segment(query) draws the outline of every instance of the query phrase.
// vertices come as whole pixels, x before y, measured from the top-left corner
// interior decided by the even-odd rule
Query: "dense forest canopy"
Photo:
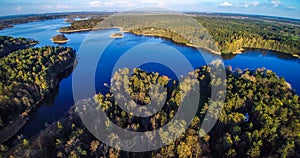
[[[87,19],[85,20],[81,20],[75,21],[71,23],[71,26],[59,28],[61,29],[59,31],[63,33],[67,33],[78,32],[83,30],[87,31],[85,30],[91,30],[99,24],[99,22],[103,21],[104,19],[104,17],[103,17],[99,16],[101,17],[96,17]]]
[[[130,30],[130,32],[131,32],[138,35],[153,36],[161,37],[169,39],[177,43],[182,44],[188,44],[192,45],[186,38],[179,34],[170,30],[166,29],[156,28],[152,27],[148,27],[146,28],[142,28]]]
[[[254,70],[234,70],[230,67],[226,67],[226,80],[219,78],[213,78],[212,67],[218,67],[224,65],[212,64],[201,67],[188,74],[180,85],[178,81],[154,72],[147,72],[138,68],[134,69],[132,73],[126,68],[118,70],[110,81],[117,86],[110,87],[110,92],[105,94],[98,93],[92,98],[81,101],[87,106],[95,102],[96,106],[89,106],[83,111],[94,112],[89,115],[91,121],[96,122],[101,120],[94,119],[99,110],[103,110],[108,118],[115,124],[124,129],[137,132],[151,131],[162,127],[170,122],[178,111],[184,98],[190,95],[196,90],[200,91],[200,101],[195,104],[187,101],[187,106],[197,106],[198,110],[192,121],[178,120],[177,124],[166,130],[160,130],[158,135],[161,141],[167,140],[170,135],[175,135],[179,131],[185,131],[174,142],[159,149],[142,153],[127,152],[111,147],[97,139],[86,127],[78,114],[79,106],[73,106],[65,117],[49,125],[37,135],[29,139],[19,136],[13,146],[8,146],[1,144],[16,133],[22,126],[15,128],[18,123],[15,118],[28,118],[28,113],[56,87],[60,81],[62,74],[72,69],[75,61],[75,50],[68,47],[60,47],[46,46],[39,48],[28,48],[38,42],[30,39],[0,36],[0,153],[0,157],[122,157],[223,157],[300,157],[300,99],[289,84],[283,79],[270,70],[262,68]],[[97,15],[85,20],[71,20],[75,15],[67,18],[72,21],[71,26],[61,28],[59,32],[68,33],[115,27],[122,27],[124,31],[128,31],[135,34],[156,36],[170,39],[176,42],[193,46],[206,45],[207,48],[218,49],[224,54],[237,52],[244,48],[256,48],[267,49],[295,55],[300,54],[300,24],[282,20],[277,23],[273,20],[254,18],[239,18],[193,15],[192,21],[187,21],[187,26],[175,22],[182,16],[176,15],[162,15],[157,19],[157,15],[139,16],[115,16],[108,18],[106,14]],[[153,115],[146,117],[138,117],[126,112],[119,107],[121,103],[115,99],[125,97],[121,94],[112,93],[124,89],[132,100],[123,100],[122,104],[129,108],[134,108],[135,103],[145,106],[152,103],[156,105],[163,103],[162,109]],[[0,19],[0,29],[10,27],[14,24],[32,21],[65,17],[65,14],[52,16],[36,16],[30,18]],[[226,90],[217,92],[221,94],[226,94],[225,102],[212,100],[211,94],[213,86],[226,86]],[[200,127],[207,117],[218,120],[214,127],[209,133],[205,133]],[[222,107],[221,114],[207,112],[210,107],[214,111],[218,111],[212,107]],[[110,135],[111,141],[118,141],[117,135],[111,131]],[[53,38],[57,40],[68,40],[62,34]],[[105,122],[102,130],[110,128],[110,124]],[[191,122],[186,132],[182,127]],[[158,91],[161,87],[166,88],[164,92]],[[198,30],[200,24],[205,27]]]
[[[29,48],[11,52],[7,56],[1,57],[0,62],[0,128],[4,127],[17,116],[23,112],[25,112],[33,107],[47,95],[52,89],[56,87],[59,81],[58,75],[68,68],[72,68],[75,57],[75,51],[71,48],[47,46],[39,48]],[[0,136],[1,140],[4,133],[5,132],[1,132]]]
[[[101,156],[116,157],[128,156],[135,157],[221,157],[300,157],[300,138],[300,121],[299,123],[300,102],[299,98],[294,92],[283,78],[279,78],[274,72],[265,69],[249,70],[242,71],[238,69],[233,72],[230,67],[227,70],[227,83],[226,100],[220,117],[213,130],[203,137],[199,137],[201,132],[200,126],[209,105],[210,98],[210,94],[205,94],[206,98],[199,105],[199,110],[187,131],[174,142],[158,150],[141,153],[132,153],[123,151],[107,146],[93,136],[82,123],[74,108],[71,109],[68,116],[51,125],[29,144],[24,143],[24,140],[19,140],[21,144],[13,150],[6,152],[10,155],[18,156],[22,155],[31,156],[38,156],[49,155],[60,157],[97,157]],[[128,130],[139,131],[144,131],[156,129],[167,123],[174,115],[179,104],[181,96],[188,93],[181,93],[180,89],[190,89],[186,87],[178,87],[175,82],[170,80],[167,76],[161,76],[157,73],[151,73],[136,69],[130,77],[129,85],[127,90],[135,102],[149,103],[150,99],[147,90],[152,83],[159,83],[165,87],[169,81],[174,84],[169,87],[167,100],[161,111],[143,121],[144,118],[140,118],[134,117],[119,108],[114,101],[114,94],[99,94],[94,97],[95,101],[100,105],[92,111],[96,111],[102,108],[110,119],[119,126]],[[219,85],[218,80],[212,80],[209,75],[211,70],[208,66],[204,66],[189,74],[196,76],[200,82],[200,87],[202,90],[209,91],[211,85]],[[114,76],[113,80],[122,82],[123,78],[130,70],[124,69],[117,72]],[[160,133],[160,137],[163,138],[179,129],[175,128]],[[189,80],[185,86],[193,85],[192,80]],[[120,82],[120,88],[124,87]]]
[[[201,16],[196,18],[204,27],[208,29],[210,33],[216,41],[219,48],[223,53],[235,52],[243,48],[259,48],[272,50],[292,54],[300,54],[300,26],[295,24],[282,23],[278,23],[274,21],[256,20],[248,18],[240,18],[218,17]]]
[[[39,42],[36,41],[31,39],[21,38],[15,38],[8,36],[0,36],[0,58],[9,53],[20,49],[24,49],[35,45]]]

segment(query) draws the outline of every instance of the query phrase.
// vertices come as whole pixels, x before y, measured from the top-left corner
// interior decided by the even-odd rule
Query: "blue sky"
[[[60,12],[87,11],[124,11],[138,8],[143,7],[158,7],[165,8],[177,11],[186,11],[209,12],[241,13],[252,14],[268,15],[288,17],[300,19],[300,0],[230,0],[186,0],[182,1],[176,0],[0,0],[0,16],[9,15],[24,14],[37,13]]]

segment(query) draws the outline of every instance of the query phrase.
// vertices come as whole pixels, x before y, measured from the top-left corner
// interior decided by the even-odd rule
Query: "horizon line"
[[[23,17],[30,16],[34,16],[51,14],[56,15],[54,14],[60,15],[69,14],[73,14],[92,13],[118,13],[127,12],[125,11],[73,11],[71,12],[54,12],[36,13],[30,13],[18,14],[4,15],[0,15],[0,20],[2,19],[6,19],[13,18],[19,16]],[[175,12],[191,14],[208,14],[206,15],[213,14],[224,14],[224,16],[228,16],[232,15],[239,16],[257,16],[262,17],[279,18],[284,19],[295,20],[300,21],[300,18],[291,17],[283,16],[272,15],[260,14],[241,13],[227,12],[207,12],[187,11],[173,11]],[[140,12],[142,12],[141,10]],[[172,13],[172,10],[171,11]]]

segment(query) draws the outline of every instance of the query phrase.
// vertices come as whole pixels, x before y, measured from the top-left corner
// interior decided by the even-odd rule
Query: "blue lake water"
[[[159,38],[141,36],[125,33],[123,39],[114,39],[104,50],[101,58],[96,66],[96,72],[94,76],[96,89],[97,92],[107,92],[107,87],[104,86],[104,83],[109,83],[115,65],[118,60],[134,48],[143,47],[150,49],[140,49],[141,51],[126,59],[127,67],[134,68],[134,63],[142,59],[148,60],[150,55],[156,57],[156,60],[172,60],[175,65],[182,75],[187,74],[185,67],[181,67],[181,63],[180,55],[189,61],[193,69],[202,66],[211,61],[218,58],[218,56],[202,50],[201,53],[196,49],[176,44],[170,41]],[[300,59],[283,54],[270,51],[255,49],[248,49],[245,53],[232,56],[227,56],[222,60],[226,65],[230,65],[234,68],[248,69],[254,69],[264,67],[272,70],[280,76],[285,78],[292,86],[298,95],[300,94]],[[47,97],[37,110],[33,113],[29,122],[19,133],[27,137],[31,137],[45,127],[45,123],[50,123],[62,117],[74,103],[72,88],[72,75],[60,81],[59,87],[51,96]],[[23,37],[35,39],[39,41],[38,47],[46,45],[54,45],[50,39],[55,35],[58,34],[57,30],[61,27],[70,25],[65,23],[63,18],[52,20],[42,21],[16,25],[12,28],[5,29],[0,31],[0,35],[7,35],[15,37]],[[96,36],[86,41],[85,40],[89,32],[66,34],[66,37],[71,40],[66,44],[62,45],[71,47],[79,51],[79,62],[77,67],[86,68],[86,74],[93,70],[88,69],[90,64],[89,60],[93,60],[100,52],[96,51],[101,47],[102,40],[109,40],[109,34],[119,31],[116,29],[110,29],[108,30],[100,30],[95,32]],[[148,71],[155,71],[172,78],[176,79],[175,73],[167,66],[153,62],[141,64],[140,67]],[[83,41],[87,42],[89,46],[82,53],[81,49]],[[170,54],[175,51],[180,52],[179,56]],[[164,50],[162,46],[168,46]],[[81,84],[85,87],[85,82]]]

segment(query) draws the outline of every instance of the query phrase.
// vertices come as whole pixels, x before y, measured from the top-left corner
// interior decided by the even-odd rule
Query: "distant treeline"
[[[64,27],[60,29],[60,32],[69,32],[88,31],[94,29],[100,29],[114,27],[122,27],[124,31],[128,31],[138,34],[150,35],[172,39],[175,42],[206,48],[216,51],[215,44],[222,53],[232,53],[239,52],[244,48],[255,48],[266,49],[291,54],[300,54],[300,27],[299,25],[281,21],[277,23],[275,19],[270,20],[255,18],[238,18],[207,16],[193,16],[203,27],[196,24],[186,16],[184,21],[184,16],[162,15],[130,15],[123,16],[119,15],[110,17],[104,20],[103,17],[95,17],[91,19],[73,22],[70,27]]]
[[[56,19],[67,18],[67,20],[70,20],[74,18],[82,18],[93,17],[101,15],[108,15],[112,13],[106,12],[107,13],[99,12],[76,12],[72,13],[72,12],[70,13],[52,13],[42,14],[24,15],[22,16],[18,15],[14,16],[2,17],[0,19],[0,30],[11,27],[16,24],[21,24],[23,23],[32,22],[44,20],[49,20]]]
[[[224,53],[236,52],[243,48],[258,48],[272,50],[292,54],[300,54],[300,26],[298,25],[280,22],[263,20],[257,20],[245,18],[236,18],[216,17],[212,17],[207,16],[203,17],[195,17],[204,27],[208,29],[210,33],[217,43],[220,50]]]
[[[45,20],[48,20],[60,18],[64,18],[68,15],[34,15],[32,16],[16,17],[4,19],[0,19],[0,30],[7,28],[13,27],[13,25],[18,24],[20,24],[30,22]]]

